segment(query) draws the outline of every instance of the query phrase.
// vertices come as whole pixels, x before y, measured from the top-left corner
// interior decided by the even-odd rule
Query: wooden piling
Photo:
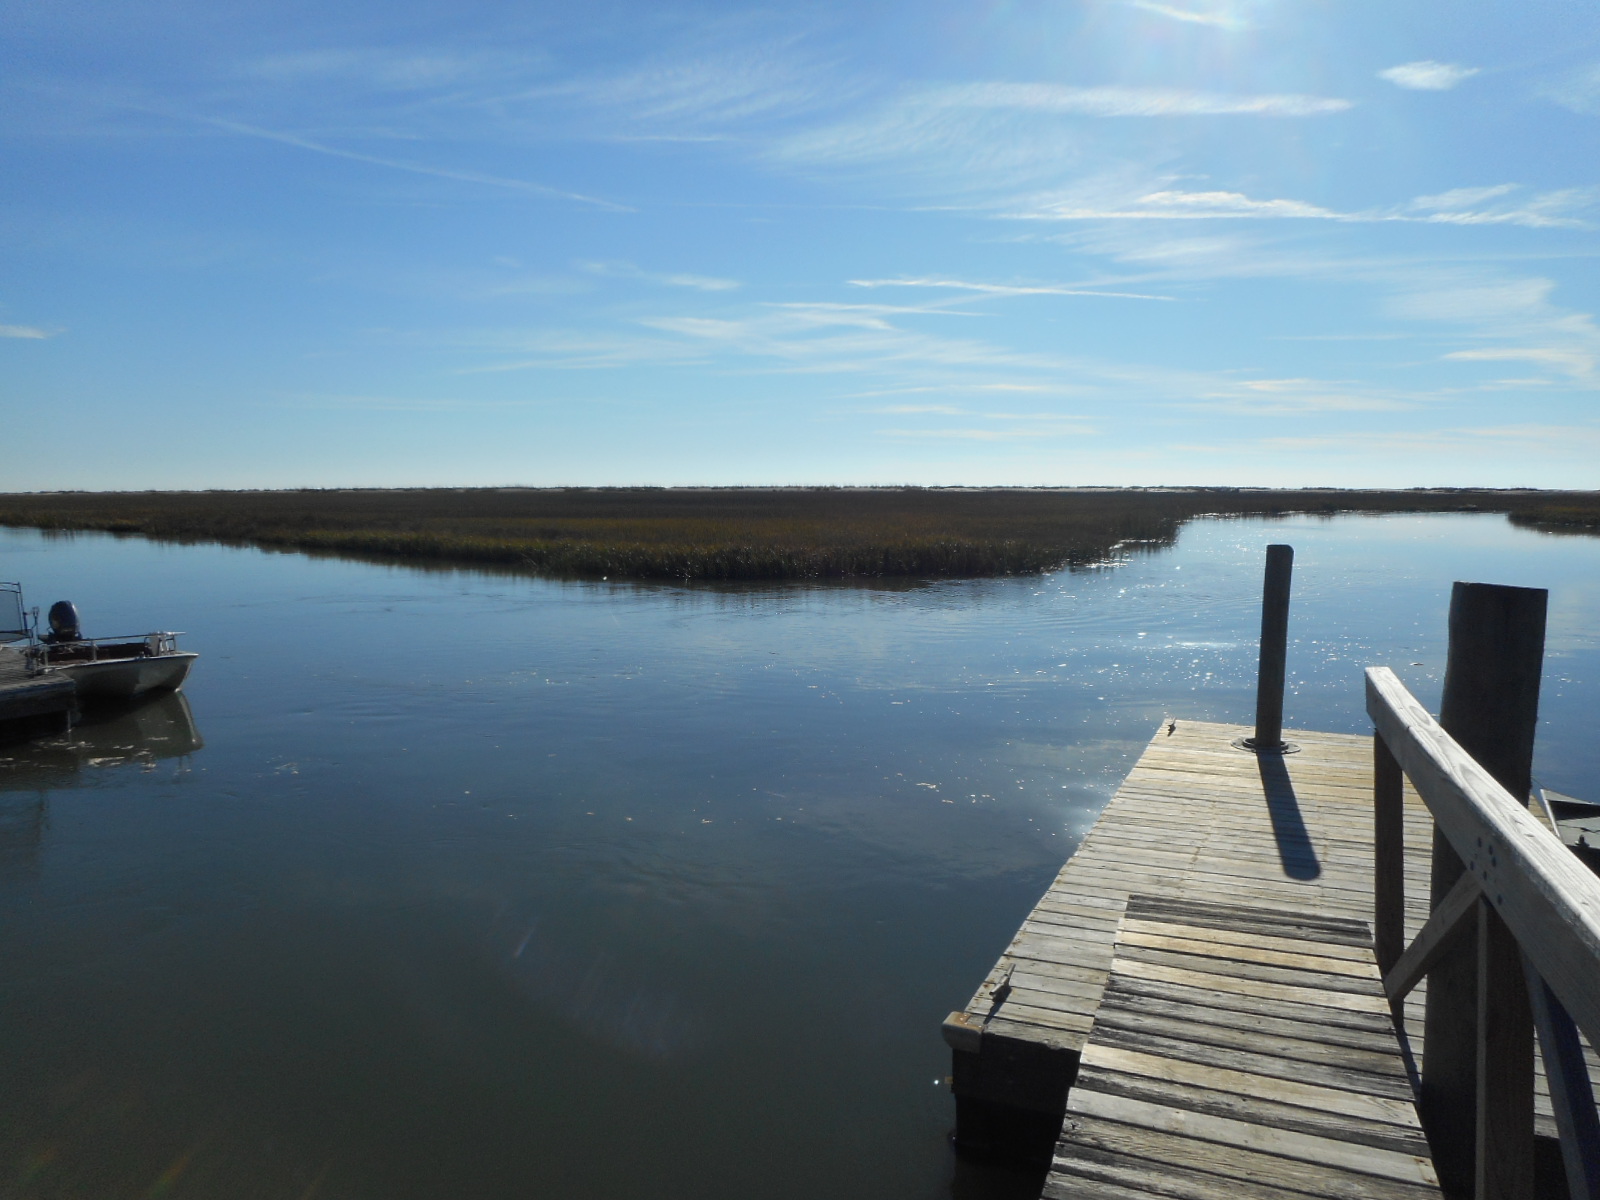
[[[1449,612],[1449,649],[1439,725],[1514,796],[1525,802],[1529,793],[1548,596],[1545,590],[1456,582]],[[1479,1042],[1480,942],[1499,947],[1498,929],[1481,936],[1475,920],[1467,919],[1430,972],[1424,1023],[1425,1056],[1419,1104],[1443,1186],[1448,1190],[1473,1195],[1484,1145],[1479,1135],[1479,1087],[1511,1088],[1495,1102],[1518,1111],[1531,1104],[1531,1073],[1516,1065],[1524,1055],[1531,1061],[1533,1034],[1526,1004],[1513,1008],[1492,1043]],[[1466,868],[1446,838],[1435,830],[1430,887],[1432,906],[1437,908],[1456,885]],[[1524,1195],[1521,1182],[1500,1180],[1495,1195]],[[1498,974],[1506,963],[1483,964]],[[1531,1172],[1531,1145],[1526,1156]]]
[[[1263,593],[1255,734],[1248,744],[1255,750],[1267,752],[1281,750],[1284,746],[1282,735],[1283,701],[1286,673],[1287,633],[1294,548],[1282,543],[1267,546]]]

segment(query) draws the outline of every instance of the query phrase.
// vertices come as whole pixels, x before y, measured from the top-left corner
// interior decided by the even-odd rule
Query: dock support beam
[[[1498,918],[1480,933],[1480,921],[1462,921],[1461,932],[1428,975],[1420,1110],[1445,1191],[1487,1197],[1532,1196],[1532,1022],[1525,1003],[1497,1007],[1494,1033],[1480,1042],[1479,993],[1516,983],[1517,960],[1504,948]],[[1449,646],[1439,725],[1515,797],[1529,796],[1548,597],[1545,590],[1456,582],[1449,612]],[[1443,835],[1435,829],[1431,875],[1431,902],[1437,908],[1464,873],[1465,866]],[[1526,1148],[1494,1145],[1499,1161],[1516,1163],[1512,1176],[1481,1177],[1487,1140],[1513,1128],[1530,1143]],[[1480,1131],[1480,1114],[1495,1122],[1496,1129]],[[1483,1105],[1480,1088],[1488,1090],[1490,1105]]]

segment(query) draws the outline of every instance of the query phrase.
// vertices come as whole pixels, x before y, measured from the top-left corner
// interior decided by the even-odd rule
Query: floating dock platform
[[[76,687],[72,680],[60,677],[31,678],[27,674],[24,657],[12,648],[0,647],[0,744],[36,737],[50,736],[67,732],[76,701]]]
[[[1374,741],[1369,737],[1286,730],[1293,752],[1257,754],[1237,748],[1249,727],[1180,720],[1160,728],[1101,816],[962,1011],[950,1014],[942,1030],[952,1052],[958,1148],[992,1157],[1050,1162],[1046,1198],[1327,1196],[1417,1200],[1441,1194],[1415,1103],[1425,991],[1411,991],[1397,1023],[1374,953]],[[1402,804],[1407,940],[1427,923],[1434,817],[1407,783]],[[1556,1128],[1541,1076],[1536,1117],[1538,1132],[1553,1140]]]

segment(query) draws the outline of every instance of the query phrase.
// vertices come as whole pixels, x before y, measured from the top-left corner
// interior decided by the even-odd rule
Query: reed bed
[[[1169,545],[1184,522],[1199,516],[1476,511],[1506,513],[1512,520],[1543,529],[1600,534],[1600,493],[1444,490],[1060,489],[800,488],[794,489],[488,488],[444,489],[0,494],[0,524],[56,531],[97,531],[177,542],[212,542],[449,565],[488,565],[557,576],[689,580],[788,580],[899,577],[928,578],[1028,574],[1104,561],[1121,547]]]

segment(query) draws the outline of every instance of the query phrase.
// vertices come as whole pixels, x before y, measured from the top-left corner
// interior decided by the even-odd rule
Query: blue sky
[[[9,433],[1,485],[11,489],[382,485],[856,483],[1600,486],[1600,5],[1183,0],[805,5],[279,3],[4,1],[0,54],[0,407]]]

